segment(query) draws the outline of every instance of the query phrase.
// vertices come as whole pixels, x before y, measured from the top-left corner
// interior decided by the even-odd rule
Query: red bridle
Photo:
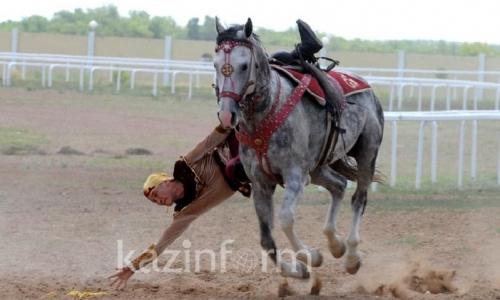
[[[267,153],[269,146],[269,141],[274,133],[278,130],[292,112],[304,94],[311,80],[311,75],[304,75],[299,84],[292,92],[285,102],[281,106],[279,100],[281,92],[281,79],[277,81],[278,86],[276,96],[269,112],[262,122],[255,129],[253,133],[249,133],[241,127],[235,134],[239,142],[250,147],[255,150],[258,159],[263,171],[271,178],[279,182],[281,181],[277,176],[272,173],[268,160]],[[240,46],[246,47],[252,51],[252,59],[253,57],[253,46],[250,42],[242,41],[228,40],[220,43],[215,49],[216,54],[219,50],[223,50],[225,54],[225,62],[220,70],[224,78],[223,88],[226,84],[226,80],[230,80],[233,91],[224,90],[219,93],[217,85],[216,90],[218,101],[222,97],[227,97],[232,99],[236,102],[241,101],[246,94],[249,87],[255,83],[250,80],[246,83],[240,94],[234,92],[234,84],[231,78],[234,68],[230,62],[230,56],[231,52],[235,47]]]
[[[232,99],[237,102],[241,101],[245,95],[249,87],[255,83],[251,80],[248,81],[243,88],[240,94],[236,93],[234,90],[234,83],[231,77],[232,73],[234,72],[234,68],[230,61],[230,55],[232,51],[235,47],[240,46],[246,47],[252,51],[253,51],[253,46],[250,42],[244,41],[230,40],[226,40],[217,45],[215,49],[216,54],[219,50],[223,50],[225,55],[225,62],[220,70],[224,78],[223,89],[226,84],[226,80],[230,80],[230,85],[233,89],[233,91],[223,90],[219,92],[217,85],[216,88],[217,98],[227,97]],[[253,67],[250,63],[249,68]]]

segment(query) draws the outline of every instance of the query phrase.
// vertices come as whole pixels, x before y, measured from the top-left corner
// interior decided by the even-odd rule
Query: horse
[[[250,17],[244,25],[232,25],[226,29],[216,17],[217,44],[214,65],[216,71],[215,86],[219,105],[218,117],[223,128],[236,128],[240,146],[240,159],[252,184],[255,210],[259,221],[261,245],[283,276],[304,279],[311,278],[309,263],[312,267],[319,267],[323,260],[321,253],[305,244],[298,236],[294,228],[296,207],[306,185],[310,183],[324,187],[330,193],[331,201],[323,230],[326,236],[329,250],[334,257],[339,258],[346,254],[345,268],[351,274],[355,274],[361,266],[361,258],[358,248],[360,241],[359,228],[366,205],[369,186],[374,179],[376,158],[382,141],[384,124],[383,110],[375,93],[370,89],[346,97],[347,103],[340,116],[339,127],[345,129],[330,154],[328,162],[320,163],[320,154],[326,135],[327,112],[304,92],[305,83],[301,82],[296,88],[293,82],[272,68],[267,55],[258,37],[254,32]],[[298,259],[288,263],[281,258],[272,234],[274,213],[273,195],[278,184],[284,185],[283,201],[278,214],[281,226]],[[345,242],[340,236],[336,224],[339,209],[347,184],[348,179],[358,182],[351,203],[353,214],[351,230]],[[332,167],[332,163],[346,161],[346,159],[354,160],[354,178],[348,178]],[[294,106],[288,108],[288,116],[280,119],[272,114],[289,106],[291,97],[300,97]]]

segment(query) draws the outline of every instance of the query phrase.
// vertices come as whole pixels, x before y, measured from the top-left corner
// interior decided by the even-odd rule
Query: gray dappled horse
[[[382,140],[384,120],[381,106],[372,89],[347,97],[349,103],[341,113],[340,126],[346,130],[334,148],[331,161],[341,160],[348,156],[355,159],[357,166],[355,177],[357,187],[352,199],[353,218],[351,230],[346,243],[337,235],[336,220],[347,182],[346,178],[328,165],[317,165],[323,143],[326,137],[325,121],[327,117],[325,109],[313,101],[309,95],[305,94],[281,125],[269,138],[266,151],[260,153],[240,140],[240,156],[245,170],[253,185],[254,195],[254,203],[260,226],[261,244],[285,277],[310,278],[309,270],[302,262],[306,257],[313,268],[322,264],[322,257],[320,252],[307,246],[297,235],[294,229],[295,209],[306,184],[311,183],[325,187],[330,193],[332,201],[327,216],[323,231],[327,238],[329,249],[333,256],[339,258],[346,252],[346,270],[352,274],[356,273],[362,263],[357,247],[360,241],[359,230],[361,219],[367,200],[368,188],[374,177],[376,157]],[[226,29],[217,18],[216,27],[218,33],[216,53],[214,60],[219,106],[218,116],[224,128],[234,128],[238,125],[249,133],[254,132],[265,120],[275,103],[283,104],[294,90],[294,84],[271,68],[266,54],[257,36],[252,33],[252,24],[250,19],[243,25],[234,25]],[[282,228],[297,255],[299,261],[285,262],[280,257],[271,233],[273,225],[273,204],[272,197],[281,177],[285,189],[283,201],[279,213]]]

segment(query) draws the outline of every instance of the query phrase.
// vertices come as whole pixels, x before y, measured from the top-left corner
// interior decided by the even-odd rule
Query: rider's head
[[[164,205],[168,206],[172,205],[176,201],[183,197],[184,189],[182,183],[176,180],[165,173],[152,173],[146,180],[143,186],[143,192],[146,198],[160,205]]]

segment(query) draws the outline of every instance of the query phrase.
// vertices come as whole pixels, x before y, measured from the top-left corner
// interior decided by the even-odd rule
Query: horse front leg
[[[253,182],[253,191],[254,205],[256,213],[258,218],[260,231],[260,239],[261,246],[266,252],[271,260],[276,264],[277,262],[277,248],[274,239],[272,235],[273,221],[273,201],[272,197],[275,189],[275,185],[270,186],[266,185],[259,184],[258,182]]]
[[[287,176],[285,184],[284,200],[279,215],[282,229],[290,242],[293,250],[296,254],[297,259],[313,267],[317,267],[321,265],[323,260],[321,253],[317,250],[309,247],[303,243],[294,230],[295,214],[295,209],[298,201],[303,192],[305,181],[304,176],[301,176],[299,172],[293,172]],[[291,266],[300,271],[303,265],[302,263],[293,261]],[[302,273],[302,278],[308,278],[310,274],[306,273]]]
[[[309,278],[309,273],[306,266],[302,264],[298,265],[298,266],[284,262],[281,258],[272,234],[273,222],[273,206],[272,197],[275,187],[276,186],[268,186],[259,184],[254,181],[254,205],[259,222],[261,238],[261,245],[269,257],[279,269],[284,277],[305,278]]]

